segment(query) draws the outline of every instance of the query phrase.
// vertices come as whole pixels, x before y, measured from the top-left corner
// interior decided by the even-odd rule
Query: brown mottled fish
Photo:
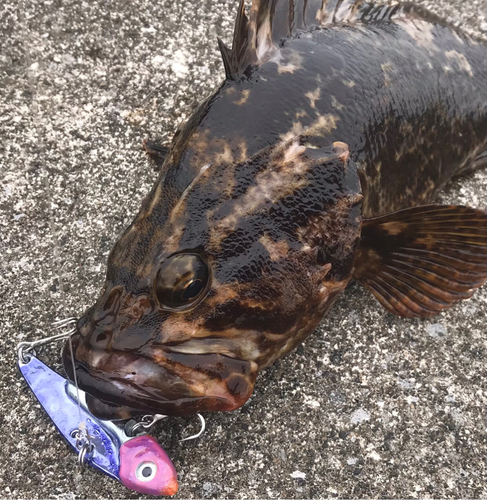
[[[238,409],[251,395],[258,372],[302,342],[316,327],[350,281],[357,278],[391,313],[409,317],[429,317],[472,295],[487,279],[487,213],[478,209],[430,204],[450,179],[487,166],[487,45],[412,5],[375,6],[354,0],[254,0],[248,16],[241,1],[231,50],[219,40],[227,79],[178,132],[163,160],[164,147],[156,143],[147,143],[148,152],[162,163],[160,176],[137,216],[110,252],[105,286],[96,304],[79,320],[73,342],[77,381],[90,395],[90,410],[101,417],[122,417],[142,413],[185,414]],[[68,347],[63,355],[67,375],[74,376]]]

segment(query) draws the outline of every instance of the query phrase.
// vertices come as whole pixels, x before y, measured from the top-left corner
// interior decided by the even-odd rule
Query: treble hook
[[[199,413],[196,414],[199,418],[201,424],[201,428],[199,432],[193,435],[180,440],[179,442],[182,443],[182,442],[191,440],[199,438],[204,432],[206,428],[206,425],[204,417]]]
[[[152,415],[146,415],[142,417],[141,421],[138,422],[128,429],[131,435],[136,435],[140,428],[144,430],[144,431],[148,431],[154,424],[163,419],[168,417],[168,415],[156,414]]]
[[[147,415],[143,416],[141,420],[137,423],[133,423],[129,422],[129,426],[126,431],[131,435],[135,435],[142,430],[142,431],[147,432],[152,428],[154,424],[167,417],[169,415],[155,414],[153,415]],[[185,438],[179,440],[180,443],[191,440],[199,438],[203,433],[205,431],[206,425],[204,417],[198,413],[197,415],[199,418],[201,425],[199,432],[195,434]]]

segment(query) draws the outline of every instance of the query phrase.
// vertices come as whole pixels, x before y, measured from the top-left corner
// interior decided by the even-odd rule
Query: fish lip
[[[139,400],[147,396],[147,392],[142,390],[140,386],[135,386],[122,379],[112,372],[107,372],[90,368],[87,363],[78,359],[76,354],[79,347],[82,343],[82,338],[72,339],[72,347],[74,355],[74,365],[71,359],[69,344],[63,353],[63,360],[64,368],[70,380],[74,383],[75,379],[74,372],[76,372],[76,380],[80,389],[92,396],[102,401],[122,406],[134,407],[134,397],[138,402],[136,407],[149,412],[155,409],[151,404],[142,405]],[[130,354],[114,352],[116,353],[101,353],[101,358],[106,359],[113,355],[127,359],[127,366],[133,357]],[[155,365],[150,359],[144,359],[148,362]]]
[[[112,380],[108,377],[98,376],[92,373],[90,369],[82,363],[75,361],[77,379],[80,388],[87,393],[103,402],[107,402],[111,404],[132,408],[136,411],[145,411],[149,413],[155,411],[157,406],[143,405],[138,402],[135,407],[133,397],[140,396],[139,391],[133,389],[130,385],[118,380]]]
[[[133,406],[130,398],[135,389],[130,384],[113,380],[114,375],[110,373],[90,368],[86,362],[80,360],[77,356],[78,349],[83,346],[84,342],[83,335],[78,332],[71,337],[71,346],[66,341],[62,355],[63,366],[68,378],[73,383],[77,382],[80,389],[84,391],[91,396],[105,402],[122,406]],[[108,358],[112,353],[101,353],[101,358]],[[117,353],[119,356],[130,357],[127,353]],[[74,355],[74,363],[71,356],[71,348]],[[147,407],[147,411],[150,411],[150,407]]]
[[[83,337],[76,333],[71,339],[74,356],[74,369],[71,357],[71,349],[66,341],[62,357],[64,368],[69,379],[74,383],[74,370],[76,371],[76,378],[79,388],[91,396],[103,402],[132,409],[134,416],[142,412],[167,414],[176,416],[196,413],[199,409],[194,405],[203,403],[207,400],[214,403],[218,401],[218,409],[225,410],[235,409],[235,403],[229,398],[213,395],[212,396],[183,394],[173,399],[165,398],[161,388],[148,385],[143,388],[143,380],[128,381],[123,379],[124,371],[120,372],[120,377],[112,371],[98,370],[89,366],[87,362],[79,360],[76,354],[79,347],[83,347]],[[108,353],[104,351],[98,351],[101,361],[110,364],[111,358],[115,356],[118,366],[127,367],[134,362],[147,364],[150,371],[158,372],[156,379],[163,381],[169,375],[166,370],[151,359],[140,354],[136,355],[121,351],[115,351]],[[89,352],[94,351],[92,347]]]

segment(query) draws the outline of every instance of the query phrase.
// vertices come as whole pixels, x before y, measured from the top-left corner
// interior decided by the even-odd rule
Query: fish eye
[[[209,288],[210,278],[209,266],[206,262],[200,255],[188,253],[189,254],[177,254],[164,261],[157,274],[154,284],[155,294],[160,307],[167,310],[180,311],[193,307],[205,297]]]

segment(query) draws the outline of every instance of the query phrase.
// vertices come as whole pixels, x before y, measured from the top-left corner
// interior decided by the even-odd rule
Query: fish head
[[[169,171],[154,188],[136,219],[116,244],[109,257],[106,285],[99,300],[78,322],[78,333],[72,338],[73,360],[67,345],[64,351],[64,366],[72,379],[75,366],[79,386],[93,396],[91,411],[101,416],[109,406],[124,407],[126,416],[141,412],[181,415],[202,411],[234,410],[244,404],[252,393],[257,372],[296,346],[313,331],[350,280],[362,221],[360,184],[356,166],[350,159],[347,146],[341,142],[325,148],[311,144],[309,138],[298,136],[265,148],[244,161],[231,163],[223,161],[203,165],[188,184],[178,192]]]

